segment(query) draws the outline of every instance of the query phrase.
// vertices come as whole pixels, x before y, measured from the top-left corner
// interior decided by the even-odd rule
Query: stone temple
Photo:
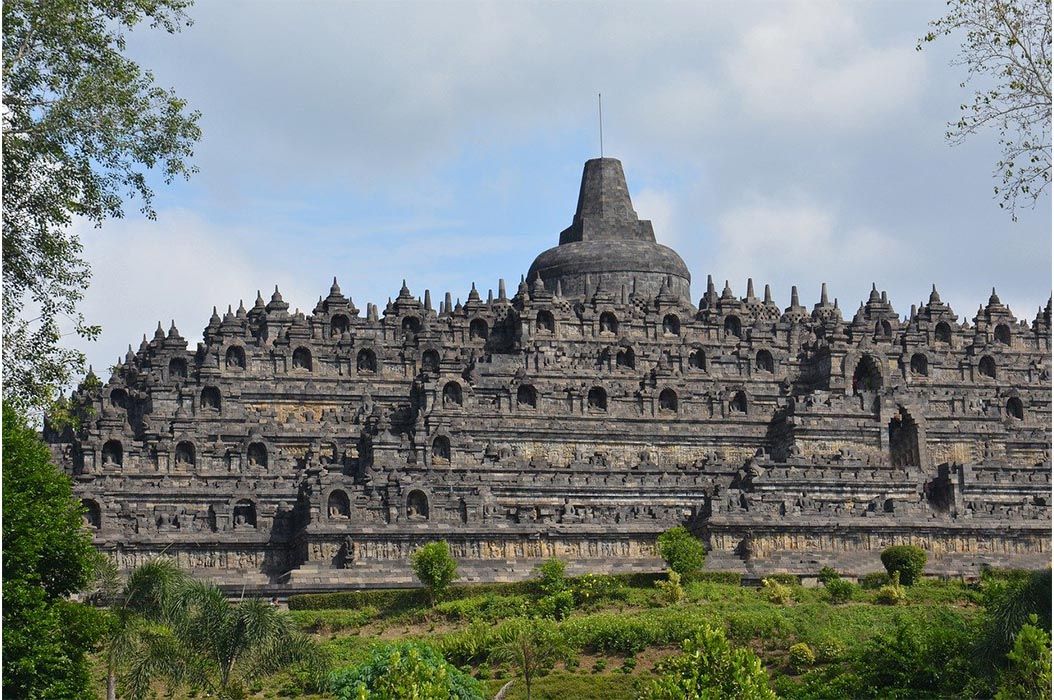
[[[604,157],[586,162],[576,212],[556,245],[538,256],[510,297],[503,282],[484,300],[474,285],[465,302],[414,296],[406,284],[383,309],[367,303],[364,316],[335,282],[309,315],[292,312],[280,294],[211,318],[195,348],[174,327],[156,332],[116,365],[105,384],[91,373],[72,397],[82,419],[78,430],[45,428],[57,463],[72,475],[97,545],[127,567],[164,552],[192,571],[233,587],[273,592],[410,583],[409,552],[424,542],[445,538],[458,558],[463,580],[510,580],[525,577],[546,557],[561,557],[573,573],[661,570],[654,539],[665,529],[683,523],[705,540],[710,551],[706,566],[756,577],[771,572],[813,574],[825,564],[854,575],[880,569],[879,552],[890,544],[913,543],[928,549],[930,573],[973,576],[983,564],[1040,568],[1049,564],[1051,537],[1051,303],[1030,323],[1017,319],[994,292],[970,321],[960,320],[935,289],[904,318],[876,288],[848,319],[824,289],[810,310],[794,288],[785,309],[748,280],[744,297],[710,282],[694,304],[686,264],[633,209],[620,161]]]

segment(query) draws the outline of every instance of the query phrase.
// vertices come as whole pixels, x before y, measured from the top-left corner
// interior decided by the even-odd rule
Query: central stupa
[[[562,295],[569,297],[586,297],[599,287],[616,295],[624,285],[631,292],[652,298],[667,284],[673,295],[690,299],[690,274],[683,260],[674,250],[656,242],[651,222],[639,219],[632,205],[621,162],[613,158],[598,158],[585,162],[576,212],[570,226],[560,233],[559,245],[540,254],[529,268],[528,280],[532,282],[538,275],[550,291],[557,291],[558,284]]]

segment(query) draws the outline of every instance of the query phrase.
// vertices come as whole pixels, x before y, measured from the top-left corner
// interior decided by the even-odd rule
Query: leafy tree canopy
[[[411,565],[416,576],[428,589],[430,597],[430,602],[434,605],[436,597],[442,594],[457,577],[457,563],[450,553],[448,545],[445,541],[434,541],[423,546],[411,555]]]
[[[374,698],[388,700],[416,700],[422,698],[440,698],[454,700],[481,700],[484,696],[482,687],[475,679],[452,666],[437,652],[427,645],[410,642],[376,648],[367,662],[359,666],[335,672],[331,680],[331,691],[342,700],[370,700]]]
[[[1035,205],[1050,183],[1051,165],[1051,0],[948,0],[946,15],[930,23],[931,31],[919,40],[918,47],[951,34],[962,35],[963,42],[954,65],[964,66],[968,75],[961,86],[971,83],[977,86],[972,102],[961,105],[959,119],[950,123],[946,137],[953,144],[960,143],[984,128],[996,129],[1003,152],[994,172],[1000,182],[994,189],[1002,207],[1014,214],[1019,205]]]
[[[69,227],[78,217],[100,226],[105,219],[122,216],[125,197],[139,200],[143,214],[155,218],[148,175],[156,171],[167,183],[195,172],[189,160],[200,134],[198,112],[189,112],[183,99],[155,84],[154,76],[124,56],[127,32],[143,22],[172,34],[191,23],[185,12],[192,0],[11,0],[3,4],[3,251],[4,397],[25,409],[46,409],[57,389],[83,368],[83,353],[59,347],[60,323],[71,320],[79,335],[92,340],[101,329],[87,325],[76,307],[91,276],[79,240]]]
[[[90,607],[68,601],[65,597],[81,589],[90,579],[95,558],[88,532],[83,527],[81,504],[72,497],[70,479],[53,467],[48,449],[13,406],[3,404],[3,627],[4,631],[3,695],[26,698],[61,697],[94,697],[89,691],[90,671],[85,655],[102,633],[103,616]]]
[[[659,552],[670,568],[682,576],[693,573],[702,567],[705,559],[705,549],[702,542],[683,527],[678,526],[663,532],[659,537],[657,543]]]

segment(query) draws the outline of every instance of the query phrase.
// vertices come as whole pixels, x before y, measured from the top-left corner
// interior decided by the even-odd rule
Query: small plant
[[[850,582],[840,578],[834,578],[825,583],[825,587],[830,600],[833,604],[839,604],[847,602],[851,599],[855,586]]]
[[[549,559],[537,567],[539,588],[544,595],[551,596],[561,592],[565,590],[567,585],[565,574],[566,564],[560,559],[554,557]]]
[[[659,590],[662,598],[667,602],[673,604],[681,602],[685,596],[685,592],[681,582],[681,576],[675,570],[669,569],[666,581],[660,580],[656,581],[656,586]]]
[[[592,668],[593,673],[602,673],[606,669],[607,665],[606,660],[602,658],[598,658],[595,662]]]
[[[896,571],[900,574],[900,584],[907,586],[913,585],[921,576],[927,560],[926,552],[921,548],[910,545],[891,546],[881,553],[881,560],[891,578]]]
[[[860,580],[860,586],[865,589],[872,590],[878,589],[890,583],[892,578],[885,572],[874,572],[865,575]]]
[[[1029,698],[1050,698],[1052,674],[1051,659],[1051,640],[1047,632],[1037,626],[1039,622],[1038,617],[1034,614],[1029,617],[1029,622],[1022,626],[1015,638],[1013,647],[1007,655],[1008,667],[1002,675],[996,700],[1015,700]]]
[[[829,566],[825,566],[818,572],[818,579],[821,584],[825,585],[832,580],[840,579],[840,575],[836,570]]]
[[[887,605],[897,605],[906,602],[907,598],[906,592],[899,581],[899,572],[894,572],[891,576],[891,582],[887,585],[881,587],[876,596],[876,603]]]
[[[423,546],[411,555],[411,564],[416,577],[428,588],[430,605],[434,607],[437,596],[441,595],[457,577],[457,562],[451,555],[446,541],[434,541]]]
[[[789,648],[789,661],[792,668],[796,673],[802,673],[816,663],[816,655],[812,648],[807,644],[803,643],[796,643]]]
[[[565,661],[564,667],[568,671],[573,671],[577,670],[580,666],[580,659],[576,656],[569,656]]]
[[[633,672],[637,665],[637,660],[635,656],[630,656],[625,658],[620,668],[620,671],[625,674],[629,674]]]
[[[666,562],[669,568],[683,576],[692,574],[702,568],[705,558],[705,549],[703,543],[685,528],[680,526],[669,529],[658,536],[657,548],[660,555]]]
[[[791,591],[790,587],[771,578],[765,578],[762,582],[761,592],[765,599],[774,604],[781,605],[787,605],[791,603],[792,599]]]
[[[559,621],[567,618],[570,614],[574,607],[574,594],[569,590],[563,590],[543,597],[538,601],[537,608],[539,614],[544,617],[548,617]]]

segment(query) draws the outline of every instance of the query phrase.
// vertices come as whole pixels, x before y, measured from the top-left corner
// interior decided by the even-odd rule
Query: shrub
[[[1036,615],[1040,628],[1051,629],[1051,569],[1041,571],[1019,572],[1006,576],[986,575],[981,585],[982,601],[986,614],[986,629],[983,653],[991,661],[1000,662],[1013,643],[1015,636],[1031,615]]]
[[[894,580],[894,582],[881,587],[876,595],[876,602],[880,604],[889,605],[897,605],[907,602],[907,596],[903,586]]]
[[[871,590],[878,589],[890,583],[891,579],[888,573],[884,572],[873,572],[862,577],[859,582],[862,588]]]
[[[818,572],[818,579],[822,584],[826,585],[829,581],[838,579],[841,577],[836,570],[829,566],[825,566]]]
[[[580,605],[598,602],[604,600],[615,600],[624,598],[625,594],[622,582],[614,577],[605,575],[587,574],[575,580],[572,585],[572,590],[576,604]]]
[[[598,658],[595,662],[592,668],[592,673],[602,673],[606,668],[606,660],[602,658]]]
[[[768,579],[786,586],[796,586],[800,585],[800,579],[796,574],[782,573],[775,573],[768,576]]]
[[[672,700],[686,698],[725,697],[743,700],[775,700],[776,696],[770,687],[768,675],[755,653],[748,648],[732,648],[722,631],[704,625],[696,635],[683,643],[681,655],[663,661],[656,667],[660,677],[643,687],[638,697],[644,700]]]
[[[791,589],[786,585],[771,578],[765,578],[762,582],[761,592],[765,599],[774,604],[781,605],[788,605],[792,600]]]
[[[627,656],[624,661],[620,668],[620,671],[625,674],[629,674],[633,672],[637,665],[637,660],[635,656]]]
[[[557,593],[564,591],[567,585],[565,575],[566,564],[561,560],[555,557],[549,559],[537,567],[537,571],[539,575],[538,583],[539,589],[544,595],[551,596]]]
[[[791,666],[797,673],[801,673],[816,663],[816,655],[810,646],[804,643],[796,643],[789,648],[789,661]]]
[[[891,578],[896,571],[900,574],[900,584],[907,586],[913,585],[921,576],[927,560],[926,552],[921,548],[910,545],[900,545],[887,548],[881,553],[881,560]]]
[[[539,615],[557,620],[561,620],[566,619],[574,608],[574,596],[572,592],[568,590],[565,590],[540,598],[537,604],[537,611]]]
[[[670,568],[682,576],[692,574],[701,568],[705,559],[705,549],[702,542],[683,527],[678,526],[670,529],[659,535],[657,542],[657,548],[660,554]]]
[[[852,597],[855,586],[850,582],[840,578],[834,578],[825,583],[826,590],[831,602],[837,604],[848,602]]]
[[[1007,670],[1002,676],[996,700],[1028,700],[1033,698],[1045,700],[1050,700],[1052,676],[1051,661],[1051,640],[1046,631],[1035,626],[1038,622],[1037,616],[1032,614],[1028,623],[1022,626],[1015,638],[1013,648],[1007,655],[1009,663]]]
[[[740,586],[742,583],[742,577],[740,573],[732,572],[710,571],[708,572],[698,572],[689,577],[693,581]]]
[[[684,598],[685,594],[684,589],[681,584],[681,577],[675,570],[671,569],[668,572],[668,578],[665,582],[661,580],[656,582],[656,586],[660,591],[662,598],[669,603],[680,603]]]
[[[457,577],[457,563],[450,554],[448,544],[444,541],[435,541],[422,546],[411,555],[411,564],[416,577],[428,588],[430,605],[434,606],[436,597],[442,594]]]
[[[508,661],[518,672],[525,682],[527,699],[531,697],[532,682],[540,675],[544,675],[553,668],[556,661],[567,658],[570,654],[570,649],[565,637],[555,623],[549,620],[520,618],[511,621],[501,629],[492,651],[492,657],[501,661]]]
[[[375,699],[440,697],[455,700],[480,700],[484,697],[482,686],[474,679],[450,664],[437,652],[429,646],[412,642],[383,646],[373,651],[367,663],[336,672],[331,676],[330,690],[341,700],[370,700]]]

